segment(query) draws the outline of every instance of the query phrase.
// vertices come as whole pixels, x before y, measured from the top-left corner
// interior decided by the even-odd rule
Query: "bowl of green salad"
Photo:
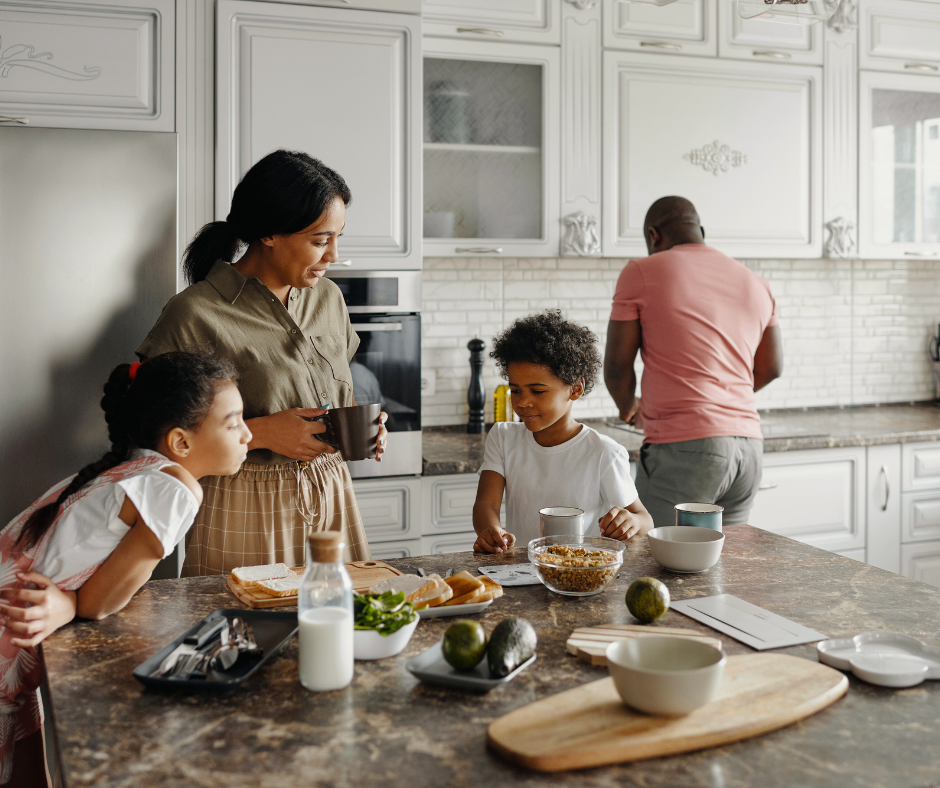
[[[354,594],[354,659],[359,660],[374,660],[394,656],[404,650],[419,623],[419,617],[411,603],[406,601],[405,592],[394,593],[389,591],[381,594]]]

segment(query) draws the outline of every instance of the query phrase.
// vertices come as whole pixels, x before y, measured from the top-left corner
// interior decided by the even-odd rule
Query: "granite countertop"
[[[940,440],[940,407],[931,402],[913,404],[766,411],[761,413],[761,424],[764,437],[764,452],[773,452]],[[443,475],[476,472],[482,462],[485,435],[468,435],[464,426],[456,427],[428,428],[423,431],[423,475]],[[613,425],[614,419],[587,419],[585,423],[622,444],[629,452],[632,461],[637,461],[643,437],[637,432]]]
[[[908,690],[881,689],[850,677],[850,692],[832,706],[792,726],[739,743],[693,753],[569,773],[541,774],[510,765],[485,748],[485,732],[490,721],[526,704],[606,676],[606,672],[566,654],[564,642],[574,627],[632,620],[623,602],[625,588],[638,576],[657,576],[668,585],[674,600],[727,592],[835,637],[875,630],[900,631],[936,644],[940,627],[940,590],[749,526],[730,526],[722,561],[708,573],[679,576],[660,569],[642,541],[631,542],[620,575],[599,596],[577,599],[555,596],[542,586],[507,588],[504,596],[476,617],[489,630],[507,615],[524,616],[536,627],[539,639],[536,662],[509,683],[484,695],[423,685],[405,670],[405,662],[436,642],[453,619],[431,619],[420,624],[406,650],[395,658],[357,663],[354,681],[347,689],[326,693],[307,693],[298,682],[296,639],[240,689],[226,694],[167,693],[145,689],[132,678],[133,668],[199,619],[218,607],[241,607],[220,577],[148,582],[124,610],[101,622],[76,622],[55,633],[44,645],[58,743],[67,785],[148,788],[330,785],[345,788],[428,785],[449,788],[489,785],[675,788],[679,786],[859,788],[890,785],[902,788],[936,784],[940,770],[940,681],[929,681]],[[527,561],[524,550],[509,555],[480,557],[466,552],[393,561],[402,570],[474,569],[477,565]],[[720,638],[729,654],[751,653],[749,648],[670,610],[658,624],[691,628]],[[781,650],[815,660],[813,645]]]

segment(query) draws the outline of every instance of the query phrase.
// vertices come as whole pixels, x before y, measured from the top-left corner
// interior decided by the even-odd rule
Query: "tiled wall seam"
[[[932,399],[935,389],[926,346],[940,319],[940,272],[931,261],[742,260],[745,265],[768,280],[778,306],[785,358],[784,376],[757,394],[760,409],[856,405]],[[603,354],[613,289],[627,259],[543,258],[428,258],[424,260],[422,368],[436,373],[436,393],[422,400],[425,426],[466,423],[467,415],[466,393],[469,382],[469,339],[481,337],[490,349],[493,336],[516,318],[551,307],[560,308],[566,316],[594,330]],[[618,411],[600,379],[596,389],[574,408],[577,417],[613,417]],[[492,418],[492,391],[502,382],[488,356],[484,368],[488,420]]]

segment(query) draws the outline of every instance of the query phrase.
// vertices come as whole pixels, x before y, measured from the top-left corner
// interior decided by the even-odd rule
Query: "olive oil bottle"
[[[504,384],[497,387],[494,392],[494,422],[509,422],[514,421],[514,413],[512,409],[511,400],[508,386]]]

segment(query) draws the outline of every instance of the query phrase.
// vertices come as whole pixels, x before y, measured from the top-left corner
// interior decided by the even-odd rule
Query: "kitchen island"
[[[538,659],[510,683],[484,695],[423,685],[405,670],[405,661],[434,644],[454,619],[423,620],[403,654],[377,662],[357,662],[354,683],[342,691],[316,694],[305,691],[298,682],[296,639],[243,688],[227,694],[167,693],[144,689],[132,676],[133,668],[216,607],[241,608],[220,577],[149,582],[124,610],[101,622],[76,622],[51,636],[44,647],[61,761],[68,786],[224,786],[228,788],[314,785],[343,787],[556,785],[673,787],[926,786],[940,783],[940,682],[929,681],[907,690],[880,689],[850,677],[849,693],[829,708],[797,724],[756,738],[711,750],[577,772],[544,774],[511,766],[485,748],[486,727],[492,720],[521,706],[605,676],[607,672],[566,654],[565,641],[573,628],[610,622],[634,623],[623,602],[625,589],[636,576],[656,576],[668,584],[674,600],[727,592],[836,638],[873,630],[899,631],[937,645],[940,628],[940,590],[749,526],[726,527],[726,545],[720,564],[704,574],[679,576],[663,570],[653,561],[643,539],[628,545],[623,569],[603,593],[578,600],[556,596],[541,586],[506,588],[504,596],[476,617],[489,630],[507,615],[527,617],[539,633]],[[404,559],[394,562],[402,571],[460,569],[528,560],[522,548],[509,557],[462,553]],[[728,654],[752,653],[749,648],[670,610],[657,624],[684,627],[720,637]],[[803,645],[780,651],[815,660],[815,646]]]

